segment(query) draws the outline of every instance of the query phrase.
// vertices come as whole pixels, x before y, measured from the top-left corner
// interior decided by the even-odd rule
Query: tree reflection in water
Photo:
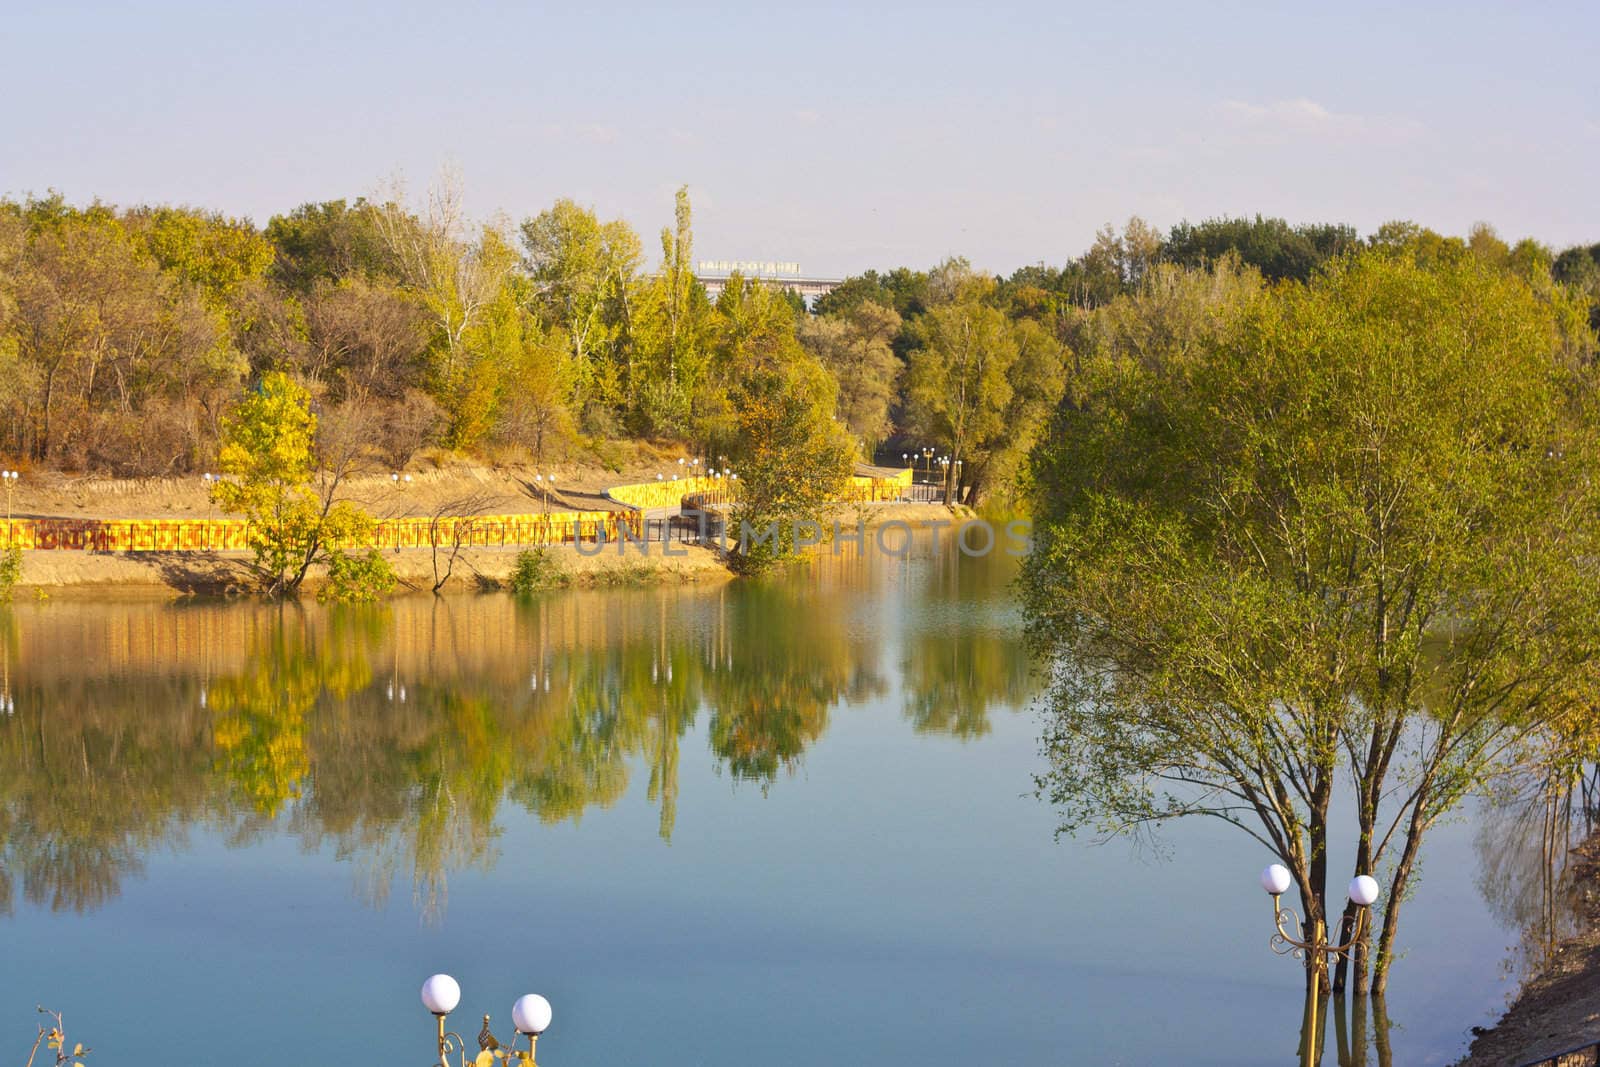
[[[1495,794],[1479,807],[1473,843],[1479,859],[1478,888],[1497,921],[1519,933],[1505,964],[1507,975],[1522,978],[1547,964],[1561,939],[1575,932],[1586,887],[1576,882],[1568,861],[1570,848],[1594,831],[1600,771],[1591,765],[1581,779],[1560,783],[1532,776],[1497,784]],[[1327,1028],[1332,1027],[1337,1067],[1391,1067],[1390,1020],[1384,998],[1322,994],[1316,1063],[1329,1063]],[[1309,1012],[1302,1021],[1298,1056],[1304,1053],[1310,1020]]]
[[[1368,996],[1341,995],[1323,996],[1320,1018],[1330,1021],[1334,1031],[1337,1067],[1367,1067],[1370,1063],[1380,1067],[1393,1067],[1390,1034],[1393,1025],[1388,1016],[1386,998],[1381,993]],[[1324,1062],[1326,1055],[1326,1030],[1319,1035],[1316,1063]],[[1302,1028],[1302,1050],[1307,1036]]]
[[[1594,830],[1594,769],[1576,781],[1555,781],[1532,775],[1504,784],[1492,803],[1481,805],[1473,843],[1479,859],[1478,888],[1498,922],[1520,933],[1504,965],[1507,974],[1518,978],[1537,971],[1549,963],[1561,941],[1577,932],[1586,886],[1577,883],[1568,864],[1570,850]]]
[[[9,913],[19,894],[29,905],[85,912],[114,898],[152,850],[182,848],[190,826],[220,832],[236,845],[284,832],[353,864],[361,897],[381,906],[397,881],[408,879],[422,915],[436,918],[446,906],[450,874],[496,863],[499,807],[508,800],[547,822],[573,821],[624,796],[634,772],[648,773],[647,798],[659,808],[659,836],[669,841],[676,819],[681,745],[700,725],[717,767],[765,792],[796,767],[842,707],[880,697],[891,689],[879,663],[894,662],[914,730],[981,737],[994,706],[1019,707],[1030,693],[1025,653],[993,609],[1004,584],[945,565],[910,572],[898,594],[920,611],[900,635],[858,620],[882,603],[863,583],[860,560],[826,560],[805,577],[721,588],[562,593],[524,603],[498,596],[403,600],[373,608],[214,604],[166,606],[62,603],[0,612],[0,843],[0,908]]]

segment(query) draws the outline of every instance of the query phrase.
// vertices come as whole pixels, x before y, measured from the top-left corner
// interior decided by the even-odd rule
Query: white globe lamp
[[[1363,874],[1354,878],[1349,885],[1348,894],[1350,901],[1360,907],[1367,907],[1372,905],[1378,898],[1380,891],[1379,885],[1375,879],[1368,875]]]
[[[538,994],[528,994],[519,998],[512,1007],[512,1019],[517,1032],[524,1035],[535,1037],[543,1033],[548,1027],[552,1019],[552,1008],[547,999]]]
[[[440,1016],[447,1015],[457,1007],[461,998],[460,986],[454,978],[446,974],[435,974],[426,980],[421,989],[421,1000],[429,1012]]]
[[[1292,884],[1292,878],[1288,869],[1279,864],[1271,864],[1262,871],[1259,879],[1261,887],[1270,895],[1277,897],[1286,892]]]

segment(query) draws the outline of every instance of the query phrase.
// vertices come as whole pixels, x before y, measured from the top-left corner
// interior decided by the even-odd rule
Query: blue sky
[[[397,173],[418,191],[446,164],[460,170],[473,214],[521,219],[568,195],[636,225],[652,255],[676,185],[689,184],[696,214],[696,258],[795,260],[820,275],[897,265],[928,266],[953,253],[998,272],[1081,253],[1099,226],[1137,214],[1164,228],[1181,219],[1260,212],[1300,221],[1350,221],[1365,232],[1397,216],[1459,234],[1477,219],[1557,245],[1600,240],[1600,63],[1600,4],[1269,5],[1236,3],[871,5],[609,5],[212,2],[0,5],[0,193],[59,190],[74,200],[193,203],[265,220],[306,200],[363,195]]]

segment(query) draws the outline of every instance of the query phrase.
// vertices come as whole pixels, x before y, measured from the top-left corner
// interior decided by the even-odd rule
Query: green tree
[[[1256,216],[1252,218],[1217,218],[1194,224],[1184,222],[1173,227],[1160,251],[1163,259],[1183,266],[1198,267],[1217,263],[1230,252],[1271,280],[1291,279],[1303,282],[1323,264],[1360,244],[1354,227],[1335,224],[1290,225],[1285,219]]]
[[[962,261],[952,261],[936,272],[936,302],[914,325],[920,345],[911,355],[906,384],[906,413],[910,426],[922,439],[942,445],[949,457],[945,485],[952,498],[959,492],[975,503],[1005,465],[1002,458],[1025,453],[1061,388],[1060,347],[1050,335],[1031,322],[1014,323],[988,301],[997,294],[995,280],[973,274]]]
[[[617,360],[627,307],[642,253],[638,235],[622,220],[601,223],[593,211],[565,198],[522,225],[523,264],[531,281],[530,300],[539,311],[541,320],[564,335],[577,373],[580,409],[589,397],[614,405],[637,386],[630,367]]]
[[[839,316],[804,317],[797,322],[799,341],[834,375],[839,385],[838,415],[863,444],[863,453],[870,456],[879,444],[894,430],[890,415],[902,366],[892,346],[903,324],[895,310],[871,301],[863,301]]]
[[[1593,366],[1569,357],[1564,312],[1522,280],[1464,255],[1431,260],[1380,253],[1339,260],[1306,285],[1236,293],[1183,342],[1090,358],[1033,459],[1036,550],[1021,580],[1033,640],[1053,676],[1044,791],[1061,807],[1064,827],[1129,831],[1191,814],[1221,818],[1251,834],[1294,873],[1308,919],[1326,918],[1330,802],[1337,777],[1349,776],[1356,796],[1356,871],[1389,874],[1372,967],[1373,989],[1385,989],[1400,915],[1426,831],[1545,728],[1593,699],[1600,636],[1590,602],[1600,566]],[[1364,987],[1368,953],[1356,960],[1357,991]]]
[[[487,340],[495,327],[485,327],[485,319],[496,306],[504,307],[506,287],[519,258],[501,233],[492,226],[481,227],[473,237],[462,208],[462,192],[458,180],[446,173],[428,192],[426,208],[420,216],[403,207],[404,191],[396,187],[372,217],[403,282],[426,310],[432,337],[429,349],[428,386],[449,418],[448,444],[464,448],[477,443],[493,424],[501,365]]]
[[[141,234],[147,247],[164,270],[172,271],[196,286],[212,306],[222,307],[249,282],[263,276],[274,260],[274,247],[248,220],[230,219],[218,213],[182,208],[143,208],[128,213],[127,222],[131,229]]]
[[[815,314],[826,316],[845,315],[863,302],[873,302],[892,309],[905,320],[921,314],[928,304],[929,273],[901,267],[881,274],[875,269],[846,279],[815,301],[812,309]]]
[[[268,223],[264,234],[275,250],[270,273],[276,282],[295,294],[308,294],[318,280],[334,282],[358,276],[371,281],[400,279],[400,268],[392,255],[380,227],[376,209],[360,198],[350,205],[341,199],[301,205],[285,216],[274,216]]]
[[[733,397],[738,433],[734,451],[739,479],[739,497],[731,518],[731,549],[736,567],[748,573],[759,572],[795,550],[794,524],[803,520],[818,520],[849,476],[855,447],[834,416],[836,386],[825,368],[804,357],[785,366],[759,369],[740,384]]]
[[[695,278],[692,260],[693,240],[691,206],[686,186],[676,193],[674,226],[661,231],[662,262],[649,284],[642,288],[630,308],[629,325],[634,375],[641,376],[638,384],[630,387],[635,425],[640,431],[685,435],[689,432],[694,397],[707,361],[709,308],[704,289]]]
[[[264,590],[271,596],[294,595],[313,566],[342,555],[341,543],[361,537],[371,527],[372,519],[351,503],[334,499],[348,464],[343,462],[315,488],[317,418],[310,410],[310,396],[304,388],[282,373],[268,374],[225,423],[219,461],[224,477],[213,485],[212,496],[224,510],[244,516],[250,524],[249,540]]]

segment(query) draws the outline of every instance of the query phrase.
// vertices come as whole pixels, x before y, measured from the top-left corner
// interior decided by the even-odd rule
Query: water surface
[[[117,1067],[169,1067],[175,1056],[253,1065],[322,1058],[422,1063],[432,1029],[416,990],[434,970],[456,974],[466,993],[454,1023],[472,1038],[485,1011],[502,1031],[515,995],[544,992],[556,1019],[540,1050],[543,1064],[1294,1064],[1302,1000],[1296,967],[1267,951],[1271,914],[1253,879],[1267,858],[1238,831],[1198,823],[1169,830],[1159,848],[1053,839],[1054,817],[1031,793],[1039,763],[1035,689],[1006,590],[1010,562],[937,553],[924,541],[913,559],[845,556],[764,584],[556,593],[524,603],[499,595],[407,599],[366,611],[236,604],[40,603],[0,614],[0,851],[0,1048],[31,1044],[36,1002],[65,1011],[71,1033]],[[1494,826],[1467,817],[1435,831],[1388,1001],[1395,1063],[1447,1063],[1506,997],[1504,969],[1537,870],[1502,817]]]

